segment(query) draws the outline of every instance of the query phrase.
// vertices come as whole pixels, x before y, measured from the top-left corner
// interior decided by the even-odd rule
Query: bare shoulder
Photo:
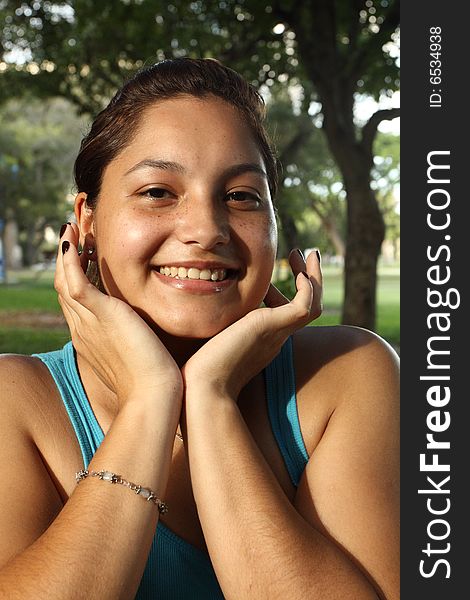
[[[29,356],[12,354],[1,354],[0,359],[0,381],[2,382],[0,396],[0,410],[3,416],[10,420],[14,419],[25,424],[29,421],[28,415],[30,414],[31,403],[37,403],[41,397],[50,397],[53,390],[52,380],[46,368],[38,358]]]
[[[0,434],[5,439],[9,439],[16,435],[28,440],[41,454],[46,462],[51,466],[61,465],[65,456],[60,447],[62,439],[73,438],[73,431],[58,389],[48,368],[39,358],[31,356],[11,354],[0,354]],[[61,456],[62,460],[55,460],[56,455]]]
[[[45,444],[51,430],[57,420],[57,392],[45,366],[37,358],[18,355],[0,355],[0,435],[2,442],[0,446],[0,477],[9,484],[4,487],[0,499],[0,567],[12,556],[31,544],[40,536],[60,510],[63,504],[50,472],[48,457],[41,451],[38,442]]]
[[[346,363],[354,363],[355,367],[362,363],[369,367],[373,365],[377,367],[398,368],[398,356],[394,349],[382,338],[373,332],[359,327],[338,325],[326,327],[306,327],[298,331],[294,337],[294,343],[299,366],[308,370],[309,365],[315,370],[322,368],[335,368],[339,363],[343,368]]]
[[[36,378],[44,374],[41,365],[42,365],[41,361],[36,357],[27,355],[6,353],[4,354],[0,354],[0,372],[1,376],[6,378],[4,382],[11,381],[11,378],[20,375]]]
[[[25,355],[3,354],[0,357],[0,434],[5,442],[9,440],[12,444],[23,443],[36,447],[42,451],[46,448],[52,438],[50,433],[56,426],[61,416],[58,391],[49,371],[39,358]]]
[[[29,356],[14,354],[0,354],[0,378],[2,385],[0,396],[2,406],[17,405],[20,398],[25,395],[30,395],[32,390],[37,388],[38,384],[41,388],[45,381],[44,373],[39,359]]]
[[[311,327],[298,333],[294,342],[297,372],[297,400],[302,431],[310,457],[296,494],[296,507],[306,520],[343,548],[363,569],[383,598],[399,598],[399,393],[398,358],[395,352],[383,339],[371,332],[355,327]]]
[[[378,409],[382,414],[385,409],[390,413],[398,411],[399,371],[399,358],[395,351],[388,343],[375,333],[358,327],[346,326],[333,326],[329,327],[307,327],[294,334],[294,350],[298,407],[301,426],[309,453],[316,447],[331,416],[341,406],[351,405],[356,410],[360,407],[365,414],[369,413],[373,415]]]
[[[316,377],[327,377],[336,396],[341,391],[341,387],[350,390],[352,385],[369,383],[378,378],[383,385],[385,379],[396,380],[398,375],[399,361],[397,353],[383,338],[372,332],[358,327],[346,326],[333,326],[331,327],[307,327],[297,332],[294,338],[294,344],[296,375],[302,386],[306,385]]]

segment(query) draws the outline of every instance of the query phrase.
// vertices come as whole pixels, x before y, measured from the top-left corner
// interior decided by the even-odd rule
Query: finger
[[[80,317],[77,312],[81,307],[71,298],[64,265],[63,254],[64,243],[67,244],[69,249],[78,245],[79,235],[77,224],[66,223],[61,229],[61,233],[56,264],[56,269],[54,281],[54,286],[58,294],[58,300],[67,322],[73,337],[73,335],[80,321]]]
[[[65,233],[61,241],[61,255],[59,261],[62,266],[62,276],[64,281],[60,290],[60,292],[63,298],[75,312],[80,313],[80,306],[94,313],[95,304],[99,301],[99,297],[104,296],[88,280],[82,268],[81,258],[78,254],[78,238],[75,231],[71,228],[67,228],[71,230]]]
[[[78,255],[80,256],[80,263],[82,266],[83,272],[86,273],[90,256],[90,254],[87,250],[87,241],[86,237],[82,245],[80,242],[80,230],[77,224],[68,222],[64,225],[68,225],[71,229],[61,229],[62,234],[60,237],[62,238],[63,234],[67,233],[67,235],[64,239],[69,239],[68,234],[72,231],[72,237],[73,243],[77,245],[77,250],[79,249]],[[59,246],[59,252],[61,249]]]
[[[272,308],[281,306],[285,304],[289,303],[289,299],[282,294],[273,284],[270,284],[268,291],[264,299],[265,306]]]
[[[322,300],[323,290],[323,279],[321,267],[321,259],[319,250],[317,249],[309,253],[306,263],[306,271],[313,288],[313,299],[311,309],[311,314],[312,320],[320,316],[323,308]]]
[[[78,237],[72,224],[69,222],[63,225],[60,231],[60,237],[57,251],[56,262],[56,267],[54,279],[54,286],[57,292],[60,294],[62,293],[66,284],[62,258],[62,242],[67,239],[70,243],[74,243],[78,242]]]
[[[87,250],[86,243],[86,239],[81,245],[80,240],[80,231],[77,224],[73,223],[69,223],[74,237],[73,236],[74,243],[77,247],[77,251],[80,247],[78,254],[80,258],[80,263],[83,271],[85,274],[88,267],[89,257],[89,253],[85,250]],[[68,239],[67,237],[63,239]]]
[[[58,301],[68,326],[73,341],[75,338],[75,333],[79,324],[79,319],[77,315],[70,307],[64,299],[58,294]]]
[[[298,315],[298,319],[302,321],[309,322],[311,318],[312,305],[314,297],[314,292],[312,282],[306,272],[304,270],[296,276],[296,284],[297,292],[291,302],[291,303],[296,309]]]
[[[295,278],[302,271],[306,270],[306,263],[305,258],[303,254],[300,249],[297,248],[292,250],[289,254],[289,263],[293,272]]]
[[[313,297],[313,288],[312,283],[308,277],[302,272],[297,275],[296,282],[297,292],[294,298],[288,303],[271,310],[271,317],[274,321],[275,327],[281,330],[287,330],[289,334],[299,328],[308,323],[312,320],[311,315],[311,309]]]

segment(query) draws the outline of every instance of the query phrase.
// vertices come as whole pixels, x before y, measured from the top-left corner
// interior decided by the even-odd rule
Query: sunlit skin
[[[105,170],[97,208],[93,211],[85,207],[82,193],[77,200],[77,209],[82,235],[90,231],[94,235],[102,281],[108,293],[127,302],[150,324],[173,336],[185,338],[209,338],[260,305],[269,286],[277,244],[275,216],[262,157],[249,128],[240,117],[236,109],[221,99],[210,97],[202,99],[182,97],[157,103],[144,112],[135,138]],[[179,280],[161,275],[158,267],[175,265],[229,269],[229,277],[223,282]]]
[[[305,261],[299,251],[289,255],[297,292],[289,302],[270,282],[277,244],[275,218],[261,151],[237,110],[221,99],[207,98],[181,97],[155,103],[131,123],[135,136],[105,169],[96,208],[87,207],[85,189],[78,194],[75,204],[76,221],[61,231],[54,285],[71,335],[80,381],[104,437],[87,467],[95,471],[110,470],[155,491],[171,507],[163,522],[173,533],[208,554],[224,597],[240,600],[283,598],[398,600],[398,375],[395,359],[378,336],[355,327],[305,327],[321,313],[322,276],[319,259],[313,251]],[[109,600],[136,595],[161,514],[121,485],[109,485],[91,477],[77,486],[73,474],[83,466],[83,455],[55,380],[40,358],[8,355],[0,360],[2,418],[0,423],[2,478],[9,482],[0,498],[0,588],[6,596],[57,598],[82,597]],[[296,383],[295,406],[308,460],[298,486],[292,481],[273,431],[263,372],[291,336],[293,352],[292,374]],[[160,274],[161,267],[188,268],[228,272],[203,280],[177,279]],[[106,295],[92,285],[84,274],[89,260],[97,261]],[[197,582],[190,575],[181,578],[191,595]],[[76,379],[67,373],[63,381],[77,387]]]

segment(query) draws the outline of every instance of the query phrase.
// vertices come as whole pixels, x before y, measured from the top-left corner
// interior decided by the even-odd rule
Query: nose
[[[180,215],[178,231],[178,237],[183,243],[196,245],[205,250],[213,249],[215,246],[227,244],[230,239],[230,229],[225,207],[220,201],[207,199],[209,197],[205,195],[199,198],[194,197],[190,198],[185,202],[185,206]]]

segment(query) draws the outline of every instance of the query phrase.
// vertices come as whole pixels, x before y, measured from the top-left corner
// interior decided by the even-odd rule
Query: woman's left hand
[[[222,331],[207,342],[187,361],[182,370],[186,388],[198,386],[215,390],[221,394],[236,400],[242,388],[269,363],[277,355],[285,341],[292,333],[320,316],[322,308],[322,277],[319,256],[316,252],[310,252],[306,263],[301,253],[295,250],[290,253],[289,261],[295,277],[297,292],[291,302],[271,284],[264,301],[266,307],[255,309]]]

